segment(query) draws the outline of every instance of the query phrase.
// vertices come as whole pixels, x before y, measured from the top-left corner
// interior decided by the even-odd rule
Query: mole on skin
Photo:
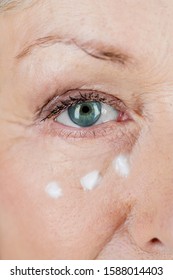
[[[119,156],[115,158],[113,162],[113,166],[115,170],[119,175],[123,177],[127,177],[129,175],[130,169],[128,157],[124,155],[119,155]]]
[[[62,191],[60,187],[57,182],[53,182],[55,181],[51,182],[47,185],[45,190],[48,195],[52,198],[56,199],[62,196]]]
[[[82,177],[80,181],[82,186],[84,190],[91,190],[95,188],[100,183],[101,179],[101,177],[99,171],[96,170],[94,171],[90,173],[89,173],[83,177]]]

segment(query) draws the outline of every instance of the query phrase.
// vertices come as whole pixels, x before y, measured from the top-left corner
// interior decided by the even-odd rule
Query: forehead
[[[76,38],[81,41],[86,40],[91,41],[96,39],[103,42],[129,53],[134,53],[136,57],[140,58],[147,55],[151,54],[156,57],[158,56],[157,50],[159,45],[163,48],[167,47],[167,40],[161,40],[163,34],[171,41],[173,30],[172,32],[173,20],[172,16],[173,8],[173,2],[170,0],[154,0],[150,1],[136,0],[127,1],[111,0],[106,1],[104,0],[97,1],[87,0],[83,1],[73,0],[48,0],[25,0],[23,1],[0,1],[2,7],[3,2],[12,10],[5,12],[0,17],[0,31],[4,36],[4,42],[6,38],[8,43],[13,38],[17,39],[12,47],[16,54],[29,43],[40,38],[57,35],[61,37]],[[26,4],[25,9],[22,8],[23,4]],[[16,10],[17,5],[18,9]]]

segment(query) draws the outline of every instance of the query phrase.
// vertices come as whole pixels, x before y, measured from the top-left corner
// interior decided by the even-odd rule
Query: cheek
[[[57,143],[56,147],[42,142],[37,142],[33,141],[23,145],[18,145],[14,151],[8,155],[9,160],[4,163],[1,168],[1,186],[0,193],[1,221],[7,220],[6,227],[1,223],[1,230],[4,236],[3,247],[13,241],[19,249],[23,250],[24,258],[29,258],[33,256],[36,258],[73,258],[89,258],[93,259],[103,247],[106,241],[120,225],[124,221],[128,207],[127,203],[123,202],[120,197],[121,183],[121,179],[115,183],[114,178],[115,173],[112,167],[112,152],[109,150],[100,157],[101,151],[101,146],[91,155],[92,148],[84,151],[80,154],[76,147],[76,157],[74,157],[74,151],[71,153],[71,145],[69,149],[61,147],[61,143]],[[9,252],[12,257],[13,252]]]

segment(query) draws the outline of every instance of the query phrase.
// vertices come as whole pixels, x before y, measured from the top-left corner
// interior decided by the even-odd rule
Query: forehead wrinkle
[[[97,41],[93,39],[94,40],[86,41],[82,41],[72,38],[64,38],[57,35],[49,35],[51,36],[42,37],[35,40],[32,43],[25,47],[20,52],[15,58],[19,60],[24,58],[31,54],[34,50],[35,49],[39,47],[48,47],[58,43],[61,43],[65,45],[74,45],[78,48],[80,49],[88,55],[89,55],[97,59],[105,60],[110,61],[114,63],[123,65],[132,64],[134,63],[134,59],[131,55],[124,52],[119,48],[112,45],[107,45],[106,42]]]

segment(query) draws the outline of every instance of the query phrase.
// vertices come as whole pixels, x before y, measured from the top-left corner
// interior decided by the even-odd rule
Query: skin
[[[172,73],[173,65],[173,2],[169,0],[136,1],[100,0],[98,6],[98,1],[89,0],[85,1],[48,0],[35,2],[32,6],[2,13],[0,17],[0,32],[2,40],[0,42],[0,248],[0,259],[173,259],[173,125],[173,77]],[[93,128],[88,128],[89,134],[81,136],[79,131],[69,135],[71,130],[57,123],[51,118],[42,123],[39,110],[51,96],[53,91],[67,89],[88,89],[113,95],[126,104],[131,121],[117,123],[111,121],[100,125],[94,136],[91,132]],[[15,57],[39,37],[59,35],[63,37],[68,37],[91,41],[98,40],[100,49],[103,43],[128,54],[132,62],[126,66],[93,57],[73,45],[60,43],[37,47],[20,58]],[[102,178],[99,187],[91,191],[84,191],[80,184],[80,178],[95,170],[100,171]],[[128,177],[121,177],[113,168],[112,161],[121,154],[127,155],[130,162],[130,173]],[[50,198],[44,190],[51,181],[57,181],[63,192],[63,196],[57,199]]]

